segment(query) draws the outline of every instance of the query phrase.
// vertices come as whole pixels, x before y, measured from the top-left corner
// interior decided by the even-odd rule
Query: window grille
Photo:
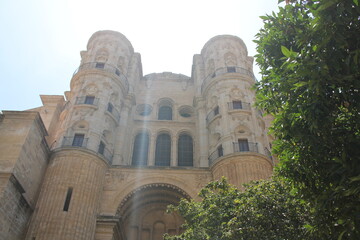
[[[103,155],[104,154],[105,146],[104,142],[100,141],[99,148],[98,149],[98,153],[102,154]]]
[[[76,146],[81,147],[83,145],[84,139],[84,134],[75,134],[72,144],[72,146]]]
[[[236,72],[236,68],[234,67],[227,67],[227,72],[229,73]]]
[[[238,142],[239,146],[239,150],[240,152],[244,152],[249,151],[249,144],[247,139],[239,139]]]
[[[231,102],[233,103],[233,109],[242,109],[242,102],[240,101],[235,101]]]
[[[103,63],[97,62],[95,66],[96,68],[100,68],[103,69],[105,65],[105,63]]]
[[[170,166],[171,150],[171,140],[169,135],[167,134],[162,134],[157,137],[156,145],[155,158],[155,165],[158,166]]]
[[[160,107],[158,115],[158,120],[172,120],[172,108],[169,106],[163,106],[161,107]]]
[[[147,133],[140,133],[136,135],[133,148],[132,163],[133,166],[145,166],[147,165],[148,157],[149,141],[149,137]]]
[[[182,134],[184,135],[180,135],[178,142],[178,166],[193,166],[193,142],[192,137],[186,134]]]
[[[84,103],[87,104],[93,105],[94,103],[95,97],[93,96],[86,96],[85,101]]]

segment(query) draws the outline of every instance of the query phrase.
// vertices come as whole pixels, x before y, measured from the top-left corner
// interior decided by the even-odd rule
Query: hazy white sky
[[[80,62],[80,51],[86,49],[87,41],[93,33],[99,30],[112,30],[120,32],[126,36],[132,44],[135,51],[141,54],[144,75],[155,72],[167,72],[181,73],[190,77],[193,55],[199,53],[206,42],[211,38],[217,35],[226,34],[236,35],[243,39],[248,48],[249,56],[255,55],[256,46],[252,41],[255,35],[262,26],[260,16],[278,9],[277,0],[174,0],[39,0],[0,0],[0,110],[24,110],[41,106],[40,94],[55,95],[61,95],[69,89],[71,77]],[[259,80],[261,75],[255,74]]]

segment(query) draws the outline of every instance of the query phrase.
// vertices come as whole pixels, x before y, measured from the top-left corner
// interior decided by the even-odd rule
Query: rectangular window
[[[227,67],[227,71],[228,73],[235,72],[236,72],[236,68],[234,67]]]
[[[100,141],[99,148],[98,149],[98,153],[103,154],[104,154],[105,146],[104,142]]]
[[[108,103],[107,112],[108,110],[111,114],[113,110],[113,105],[110,103]]]
[[[218,157],[222,157],[223,155],[223,150],[222,145],[219,145],[217,149],[218,155]]]
[[[214,116],[215,116],[219,114],[219,106],[218,106],[214,108]]]
[[[82,147],[84,140],[84,134],[75,134],[72,144],[72,146],[75,146]]]
[[[100,68],[103,69],[105,65],[105,63],[103,63],[97,62],[95,66],[96,68]]]
[[[70,203],[72,195],[73,189],[72,187],[69,187],[67,192],[64,204],[63,211],[66,211],[67,212],[69,208]]]
[[[232,102],[233,106],[233,109],[242,109],[242,102],[240,101],[234,101]]]
[[[249,144],[247,139],[239,139],[238,142],[239,146],[239,150],[240,152],[244,152],[249,151]]]
[[[95,97],[93,96],[86,96],[85,98],[85,102],[83,103],[93,105],[94,103]]]

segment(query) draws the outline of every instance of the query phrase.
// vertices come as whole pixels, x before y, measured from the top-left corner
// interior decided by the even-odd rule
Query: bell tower
[[[268,155],[269,147],[265,124],[261,112],[254,107],[255,93],[252,87],[255,82],[252,66],[253,58],[249,57],[244,42],[238,37],[227,35],[221,35],[210,39],[205,45],[200,54],[194,56],[193,74],[197,87],[197,94],[195,101],[198,113],[198,131],[200,138],[200,145],[205,147],[201,149],[201,160],[202,166],[209,166],[212,170],[214,178],[218,179],[225,175],[231,183],[239,186],[243,183],[252,180],[266,178],[272,174],[272,162]]]
[[[93,34],[88,43],[87,50],[81,52],[81,64],[74,74],[71,81],[71,91],[66,93],[67,102],[59,118],[60,125],[55,134],[56,142],[53,147],[51,156],[40,194],[32,219],[26,239],[47,240],[94,239],[97,218],[106,171],[113,164],[118,164],[123,161],[122,152],[125,147],[124,138],[127,128],[129,111],[132,103],[131,94],[135,80],[139,78],[142,74],[141,70],[140,55],[134,52],[130,43],[121,33],[110,31],[100,31]]]

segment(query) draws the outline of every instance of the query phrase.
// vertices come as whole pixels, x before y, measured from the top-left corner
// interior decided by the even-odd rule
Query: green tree
[[[360,8],[357,0],[293,0],[290,4],[280,8],[278,13],[262,17],[264,26],[257,35],[257,62],[261,69],[262,79],[257,85],[257,101],[259,106],[275,117],[272,130],[278,140],[275,145],[275,152],[280,158],[279,173],[293,183],[312,205],[316,222],[311,229],[323,239],[360,239],[360,64]]]
[[[229,240],[234,239],[239,240],[243,239],[249,240],[254,239],[273,240],[289,239],[293,240],[300,239],[317,239],[309,236],[305,226],[310,224],[311,221],[308,204],[296,197],[296,191],[288,184],[278,179],[274,180],[266,180],[255,182],[248,184],[243,192],[232,186],[223,178],[222,180],[209,183],[206,187],[201,190],[200,195],[202,201],[187,200],[183,199],[178,206],[170,206],[171,211],[178,211],[185,219],[185,232],[178,236],[166,236],[166,240],[204,240],[208,239],[215,240]]]

